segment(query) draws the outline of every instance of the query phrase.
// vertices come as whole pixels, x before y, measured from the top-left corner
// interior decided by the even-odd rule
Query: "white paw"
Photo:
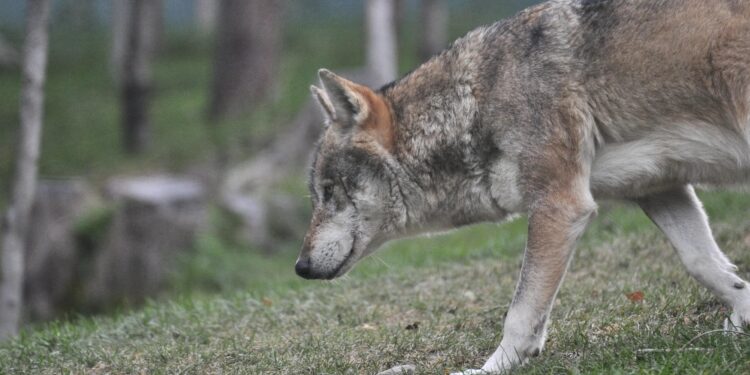
[[[502,374],[509,370],[513,366],[509,361],[495,360],[496,356],[492,356],[487,362],[482,369],[474,369],[464,370],[460,372],[451,373],[451,375],[493,375]]]
[[[416,366],[412,365],[399,365],[387,370],[381,372],[376,375],[409,375],[413,374],[416,370]]]
[[[492,373],[479,369],[470,369],[468,370],[463,370],[465,371],[451,373],[450,375],[487,375]]]
[[[742,318],[741,314],[737,311],[734,311],[730,316],[730,318],[725,319],[724,326],[724,330],[734,332],[743,332],[743,328],[748,326],[750,323],[750,321]]]

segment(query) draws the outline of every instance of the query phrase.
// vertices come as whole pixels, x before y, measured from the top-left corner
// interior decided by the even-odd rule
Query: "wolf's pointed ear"
[[[335,121],[335,111],[333,106],[325,91],[311,84],[310,89],[311,93],[318,103],[323,113],[326,118],[326,122],[329,123]]]
[[[364,86],[349,81],[334,74],[327,70],[323,69],[318,72],[325,91],[322,96],[314,90],[314,94],[319,98],[325,111],[329,111],[329,118],[334,125],[334,129],[342,133],[355,135],[364,135],[374,140],[387,150],[393,150],[395,146],[395,128],[390,107],[385,98],[381,95]]]
[[[369,110],[369,106],[367,101],[362,92],[370,89],[347,80],[325,69],[318,70],[319,77],[325,91],[326,96],[332,110],[331,118],[333,122],[345,129],[351,128],[360,123],[368,116]]]

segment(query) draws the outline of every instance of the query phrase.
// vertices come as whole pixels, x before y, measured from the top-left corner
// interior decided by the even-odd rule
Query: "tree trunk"
[[[219,4],[217,0],[195,0],[194,5],[194,17],[197,28],[202,34],[211,34],[215,31],[217,18],[218,16]]]
[[[72,307],[80,294],[77,288],[80,283],[84,263],[88,260],[84,251],[77,246],[79,236],[75,227],[89,210],[95,208],[96,194],[86,182],[81,179],[40,179],[37,183],[37,187],[29,221],[28,231],[25,235],[24,266],[24,288],[23,299],[24,317],[26,321],[34,322],[53,319],[65,309]]]
[[[119,86],[122,82],[123,78],[124,59],[128,48],[131,35],[131,13],[133,9],[134,2],[129,0],[125,1],[116,0],[112,2],[111,27],[111,34],[112,40],[110,54],[110,66],[113,79]],[[142,30],[145,34],[150,35],[148,39],[150,44],[149,48],[151,54],[155,54],[159,47],[163,33],[164,16],[163,7],[163,0],[145,0],[151,4],[146,7],[154,7],[150,10],[153,14],[147,19],[139,25],[147,30]]]
[[[397,54],[396,21],[395,23],[395,0],[367,0],[366,5],[366,25],[367,45],[366,57],[367,67],[372,73],[375,78],[376,86],[382,85],[391,81],[397,78],[398,67]]]
[[[26,12],[26,37],[23,55],[23,85],[20,106],[20,129],[14,177],[8,209],[2,227],[2,245],[0,257],[0,340],[13,336],[17,333],[21,315],[25,241],[31,208],[36,188],[37,171],[42,129],[45,72],[47,63],[48,35],[47,28],[50,11],[50,0],[28,0]]]
[[[128,39],[128,23],[130,18],[131,4],[129,1],[116,1],[112,1],[111,20],[111,36],[112,38],[110,54],[110,69],[113,80],[119,85],[122,77],[123,58],[124,56]]]
[[[101,248],[96,251],[93,276],[84,282],[83,292],[88,310],[101,311],[118,303],[125,303],[132,306],[140,304],[147,298],[156,296],[162,289],[180,254],[191,247],[196,236],[205,227],[207,207],[203,188],[198,181],[165,175],[113,179],[107,185],[107,195],[111,197],[117,207]]]
[[[425,61],[434,55],[440,52],[447,47],[448,29],[448,14],[447,5],[445,0],[421,0],[420,7],[420,33],[418,51],[420,61]]]
[[[130,154],[138,154],[145,150],[150,140],[149,108],[152,88],[152,61],[154,57],[158,38],[157,30],[160,24],[159,18],[161,13],[161,0],[132,0],[127,7],[127,39],[124,47],[122,59],[122,75],[119,81],[121,94],[122,116],[121,121],[124,151]]]
[[[209,119],[215,121],[234,116],[250,110],[261,101],[267,98],[272,91],[278,67],[281,42],[283,1],[279,0],[223,0],[220,5],[220,20],[217,32],[217,47],[214,63],[214,80],[212,90],[212,97],[209,109]]]

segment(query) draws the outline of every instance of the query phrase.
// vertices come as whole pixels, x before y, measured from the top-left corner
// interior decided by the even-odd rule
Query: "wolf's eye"
[[[323,202],[327,202],[328,201],[332,198],[333,194],[334,185],[333,184],[323,185]]]

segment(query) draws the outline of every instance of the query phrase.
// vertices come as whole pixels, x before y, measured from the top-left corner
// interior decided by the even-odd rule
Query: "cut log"
[[[92,303],[91,308],[95,309],[115,303],[138,304],[158,294],[174,264],[174,257],[191,246],[196,234],[206,225],[207,215],[204,188],[193,180],[166,176],[116,178],[108,184],[107,192],[116,207],[110,228],[103,246],[95,260],[95,275],[86,287],[88,300]]]
[[[47,320],[53,318],[69,301],[65,301],[72,289],[78,268],[78,257],[75,240],[75,226],[77,222],[92,204],[94,194],[88,185],[82,180],[44,180],[40,181],[36,192],[27,239],[27,248],[25,270],[24,293],[26,316],[32,321]]]

